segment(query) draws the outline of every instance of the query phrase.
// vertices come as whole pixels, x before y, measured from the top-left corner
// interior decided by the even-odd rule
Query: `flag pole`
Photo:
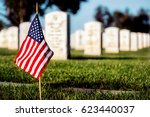
[[[38,14],[38,2],[36,2],[36,14]]]
[[[39,79],[39,96],[40,100],[42,100],[41,89],[41,76]]]
[[[41,90],[41,76],[39,79],[39,99],[42,100],[42,96],[41,93],[42,95]],[[38,14],[38,2],[36,2],[36,14]]]

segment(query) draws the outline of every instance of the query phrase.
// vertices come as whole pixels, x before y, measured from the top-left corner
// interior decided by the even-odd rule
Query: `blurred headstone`
[[[53,12],[46,14],[45,19],[45,37],[47,42],[50,47],[54,52],[54,55],[52,59],[64,60],[68,59],[68,58],[70,54],[70,44],[69,35],[70,31],[69,26],[69,18],[66,12],[56,11],[54,12]]]
[[[30,22],[24,22],[20,24],[19,27],[20,27],[19,36],[20,40],[19,38],[19,48],[20,48],[22,43],[25,39],[28,33],[29,29],[29,28],[31,24]]]
[[[102,35],[102,48],[105,49],[107,44],[107,36],[105,32],[103,32]]]
[[[7,29],[2,29],[0,33],[0,48],[8,48],[8,44],[7,35]]]
[[[70,37],[70,45],[71,49],[75,49],[75,33],[72,33]]]
[[[142,33],[137,33],[138,37],[138,48],[141,49],[143,48],[143,37]]]
[[[122,29],[121,31],[120,29],[120,51],[129,51],[130,49],[130,31],[126,29]]]
[[[84,53],[86,55],[101,55],[101,35],[102,29],[101,31],[102,24],[100,22],[94,21],[93,22],[89,22],[84,25],[85,36],[85,40]]]
[[[150,48],[150,34],[148,34],[149,46]]]
[[[146,33],[143,33],[143,47],[146,48],[147,44]]]
[[[115,27],[109,27],[105,29],[106,39],[107,37],[106,41],[107,40],[105,51],[107,53],[119,53],[119,28]]]
[[[129,50],[133,51],[137,51],[138,49],[138,38],[137,33],[133,32],[131,32],[131,49]]]
[[[75,49],[78,50],[84,50],[84,40],[85,42],[84,37],[84,31],[82,30],[77,30],[75,33]]]
[[[146,46],[148,49],[149,45],[149,35],[150,34],[146,33]]]
[[[18,27],[14,26],[10,27],[9,26],[7,33],[8,45],[8,49],[15,50],[19,49],[18,48]]]

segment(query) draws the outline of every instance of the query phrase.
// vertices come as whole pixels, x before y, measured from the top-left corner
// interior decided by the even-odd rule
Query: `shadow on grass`
[[[104,50],[103,50],[101,55],[97,56],[89,55],[84,55],[84,51],[71,50],[71,54],[70,59],[77,60],[96,59],[107,59],[122,60],[139,60],[137,59],[144,60],[150,60],[150,48],[146,48],[136,51],[121,51],[118,53],[105,53]]]
[[[93,89],[97,90],[95,89],[108,90],[117,90],[132,91],[150,91],[150,86],[146,85],[144,85],[141,87],[140,85],[133,83],[128,84],[123,82],[124,81],[121,81],[117,82],[119,81],[114,82],[116,81],[110,82],[103,81],[97,82],[81,82],[83,83],[79,82],[80,83],[73,81],[68,81],[64,82],[50,83],[43,83],[41,84],[45,87],[49,87],[57,89],[58,88],[69,88],[71,87],[76,88],[80,88],[84,89],[85,88],[89,89]]]
[[[10,50],[6,48],[0,48],[0,55],[5,56],[16,55],[17,54],[17,50]]]
[[[99,57],[89,57],[79,56],[73,57],[73,56],[68,59],[75,60],[85,60],[89,59],[93,60],[91,59],[95,60],[99,59],[102,60],[106,59],[119,60],[150,60],[150,57],[103,57],[105,56]]]

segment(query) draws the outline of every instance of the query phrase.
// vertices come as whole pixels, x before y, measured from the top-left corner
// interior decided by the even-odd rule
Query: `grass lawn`
[[[71,59],[66,61],[61,61],[51,60],[48,66],[42,75],[42,83],[43,99],[150,99],[150,49],[143,49],[136,52],[121,52],[118,54],[108,54],[104,53],[103,55],[99,56],[85,56],[82,51],[78,51],[72,50],[71,53]],[[19,69],[14,65],[13,61],[17,52],[16,51],[12,51],[5,49],[0,49],[0,82],[6,82],[1,84],[0,85],[0,99],[38,99],[38,84],[36,80],[29,75],[23,71]],[[112,93],[112,91],[129,91],[126,93],[120,93],[116,94]],[[23,86],[11,83],[12,82],[24,84]],[[73,90],[75,88],[79,88],[83,91],[77,90]],[[93,89],[89,92],[83,89]],[[11,97],[9,92],[16,95],[12,96]],[[103,90],[107,90],[109,92],[104,93]],[[69,89],[73,89],[71,90],[65,90],[69,88]],[[31,83],[31,86],[27,85]],[[31,94],[34,94],[33,98]],[[28,89],[27,91],[24,89]]]

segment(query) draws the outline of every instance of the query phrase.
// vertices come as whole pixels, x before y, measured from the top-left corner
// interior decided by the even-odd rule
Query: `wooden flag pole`
[[[40,100],[42,100],[41,89],[41,78],[39,78],[39,96]]]
[[[41,76],[39,79],[39,99],[42,100],[42,96],[41,85]],[[36,2],[36,14],[38,14],[38,2]]]
[[[38,14],[38,2],[36,2],[36,14]]]

